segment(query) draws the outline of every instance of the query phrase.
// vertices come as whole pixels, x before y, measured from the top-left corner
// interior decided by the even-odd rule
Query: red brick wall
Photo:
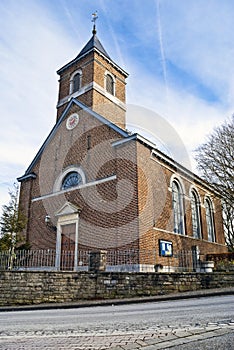
[[[116,83],[115,86],[115,95],[124,105],[125,101],[125,76],[108,61],[106,60],[96,52],[92,52],[85,57],[64,70],[61,74],[59,82],[59,94],[58,99],[59,101],[68,96],[71,76],[76,70],[81,69],[82,71],[82,75],[81,88],[90,83],[95,82],[104,89],[105,87],[105,73],[107,71],[114,75]],[[102,94],[93,89],[84,93],[78,97],[78,99],[97,112],[122,128],[125,128],[125,110],[123,109],[117,104],[113,102]],[[64,110],[64,109],[67,104],[58,107],[57,117],[57,121]]]
[[[172,241],[173,245],[175,251],[182,250],[191,250],[192,246],[198,245],[202,254],[219,252],[223,252],[227,251],[225,244],[224,234],[222,220],[221,203],[219,198],[215,197],[213,193],[203,187],[194,180],[187,177],[161,161],[151,156],[151,150],[138,142],[137,149],[138,154],[137,161],[138,169],[141,169],[144,175],[138,176],[139,210],[140,233],[139,233],[141,249],[149,250],[156,249],[157,253],[159,251],[158,240],[161,239]],[[173,174],[182,182],[184,189],[185,227],[185,235],[181,235],[173,233],[172,193],[170,187],[170,181]],[[190,192],[191,186],[195,186],[199,194],[201,202],[201,211],[202,239],[193,239],[191,211]],[[205,195],[209,195],[214,204],[215,210],[214,215],[216,239],[215,243],[208,242],[206,220],[204,204]],[[157,262],[162,263],[169,258],[161,258],[157,257]]]
[[[79,229],[79,241],[80,247],[93,248],[113,248],[123,244],[127,246],[138,239],[137,173],[136,160],[136,147],[135,142],[131,142],[125,147],[112,147],[112,142],[120,139],[120,135],[105,125],[101,124],[98,120],[76,106],[73,106],[68,116],[72,113],[78,112],[80,118],[78,126],[70,131],[66,129],[66,119],[60,126],[50,143],[45,149],[41,158],[32,170],[38,176],[32,183],[31,199],[35,199],[41,196],[53,193],[54,183],[63,170],[72,165],[81,166],[86,176],[87,183],[110,176],[116,175],[117,179],[93,186],[83,188],[76,191],[69,191],[63,194],[31,202],[30,213],[30,219],[28,225],[30,233],[29,238],[32,248],[45,249],[55,249],[56,237],[54,231],[45,226],[45,216],[49,215],[54,225],[58,222],[55,214],[63,205],[67,201],[77,205],[81,209]],[[27,191],[27,182],[23,182],[21,188],[22,205],[28,207],[29,202],[24,199]],[[87,139],[89,135],[90,139],[89,150]]]
[[[191,212],[189,194],[190,186],[196,183],[182,174],[177,174],[176,170],[156,159],[152,160],[150,149],[138,142],[132,141],[113,147],[112,142],[121,139],[120,135],[112,129],[102,124],[88,113],[74,105],[68,115],[75,112],[79,113],[80,119],[78,126],[70,131],[66,129],[66,119],[60,126],[51,142],[45,149],[41,158],[32,170],[38,175],[36,179],[31,181],[31,189],[29,189],[29,181],[23,182],[21,190],[21,202],[29,216],[28,229],[30,242],[33,248],[43,249],[48,248],[55,249],[56,237],[54,231],[44,225],[45,216],[50,215],[54,226],[57,222],[56,212],[68,201],[81,208],[79,232],[79,247],[109,249],[113,248],[124,249],[131,247],[149,250],[154,249],[158,252],[158,239],[165,239],[173,242],[174,250],[191,250],[191,246],[198,245],[202,253],[217,253],[225,251],[220,202],[218,198],[213,198],[215,213],[216,243],[207,242],[207,234],[204,204],[204,197],[210,192],[197,183],[196,186],[201,200],[202,240],[197,240],[192,237]],[[54,183],[63,170],[72,165],[80,165],[85,172],[87,183],[110,176],[116,175],[117,179],[93,186],[88,187],[36,201],[30,202],[29,197],[34,198],[53,193]],[[183,181],[184,192],[186,236],[173,234],[172,196],[170,185],[170,178],[174,174]],[[90,139],[90,149],[88,149],[88,135]],[[161,257],[159,261],[166,259]]]
[[[149,148],[139,143],[132,141],[116,147],[112,147],[112,142],[121,138],[119,134],[105,125],[101,124],[98,120],[76,106],[72,106],[70,113],[78,112],[80,117],[79,125],[71,131],[66,129],[66,119],[59,127],[56,134],[44,151],[43,155],[33,169],[37,176],[35,180],[23,182],[21,190],[21,202],[29,216],[28,229],[30,242],[33,248],[55,248],[56,239],[54,231],[45,226],[44,220],[46,215],[50,215],[54,226],[57,221],[55,214],[67,200],[81,208],[79,234],[79,241],[80,247],[93,248],[115,248],[140,247],[147,250],[154,249],[158,250],[158,239],[164,239],[172,241],[175,250],[190,250],[192,246],[198,245],[202,253],[217,253],[225,251],[220,202],[218,198],[213,198],[215,213],[216,243],[207,242],[207,234],[204,204],[204,196],[211,193],[197,184],[196,185],[201,201],[202,240],[197,240],[192,237],[191,206],[190,208],[189,189],[195,183],[190,179],[186,179],[184,175],[179,174],[173,169],[159,161],[152,160]],[[76,191],[71,191],[52,197],[30,203],[29,197],[35,198],[52,193],[55,181],[64,169],[72,165],[80,165],[85,173],[87,182],[93,181],[115,175],[117,179],[94,186],[87,187]],[[186,236],[173,234],[172,195],[170,188],[170,180],[173,173],[182,180],[185,193],[184,199],[186,232]],[[90,149],[86,148],[88,135],[90,139]]]

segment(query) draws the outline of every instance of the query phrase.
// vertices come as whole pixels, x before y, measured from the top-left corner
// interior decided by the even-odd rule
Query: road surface
[[[114,306],[101,306],[71,309],[36,310],[32,311],[0,312],[0,349],[11,350],[58,349],[95,349],[99,350],[110,349],[140,349],[144,350],[161,349],[181,349],[186,350],[193,349],[215,349],[234,350],[234,295],[175,300],[174,301],[154,302]]]

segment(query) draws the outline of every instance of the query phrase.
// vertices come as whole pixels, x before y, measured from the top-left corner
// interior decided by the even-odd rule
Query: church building
[[[107,263],[109,269],[127,270],[130,262],[136,271],[153,271],[156,263],[166,267],[179,265],[179,254],[183,251],[195,251],[198,256],[214,253],[226,252],[222,216],[221,199],[218,193],[206,182],[161,151],[151,141],[136,133],[130,133],[126,128],[126,104],[125,99],[127,72],[112,60],[97,37],[96,28],[94,23],[92,37],[76,57],[57,71],[59,78],[59,88],[56,123],[23,176],[17,179],[21,183],[20,206],[28,219],[24,232],[26,240],[33,250],[52,250],[56,252],[55,269],[65,269],[64,252],[73,252],[70,268],[77,270],[85,268],[84,256],[85,252],[106,250],[108,254]],[[130,254],[122,258],[121,252],[135,252],[134,256]],[[111,261],[111,256],[115,258],[115,262]]]

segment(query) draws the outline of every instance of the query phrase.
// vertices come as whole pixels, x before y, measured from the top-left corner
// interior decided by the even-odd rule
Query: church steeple
[[[97,34],[96,25],[96,20],[98,19],[97,12],[96,10],[96,12],[92,14],[92,21],[94,24],[93,23],[92,35],[91,39],[88,42],[83,48],[77,56],[76,59],[79,58],[85,54],[87,54],[89,51],[93,49],[97,49],[99,51],[108,58],[111,59],[110,57],[99,40],[96,34]]]
[[[71,98],[76,98],[95,111],[124,129],[125,127],[125,80],[128,74],[113,61],[104,48],[97,36],[96,24],[97,14],[93,14],[93,23],[92,36],[76,57],[56,72],[60,75],[59,86],[59,95],[57,107],[58,108],[57,121]]]

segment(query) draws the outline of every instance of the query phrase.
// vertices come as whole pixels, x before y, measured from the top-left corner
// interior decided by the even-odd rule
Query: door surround
[[[55,214],[55,215],[58,219],[57,224],[57,229],[56,250],[56,257],[55,266],[57,270],[60,270],[61,252],[61,244],[62,226],[64,226],[70,224],[75,224],[75,236],[74,267],[74,271],[76,271],[78,266],[78,242],[79,220],[79,215],[81,211],[81,209],[77,206],[69,202],[66,202]]]

